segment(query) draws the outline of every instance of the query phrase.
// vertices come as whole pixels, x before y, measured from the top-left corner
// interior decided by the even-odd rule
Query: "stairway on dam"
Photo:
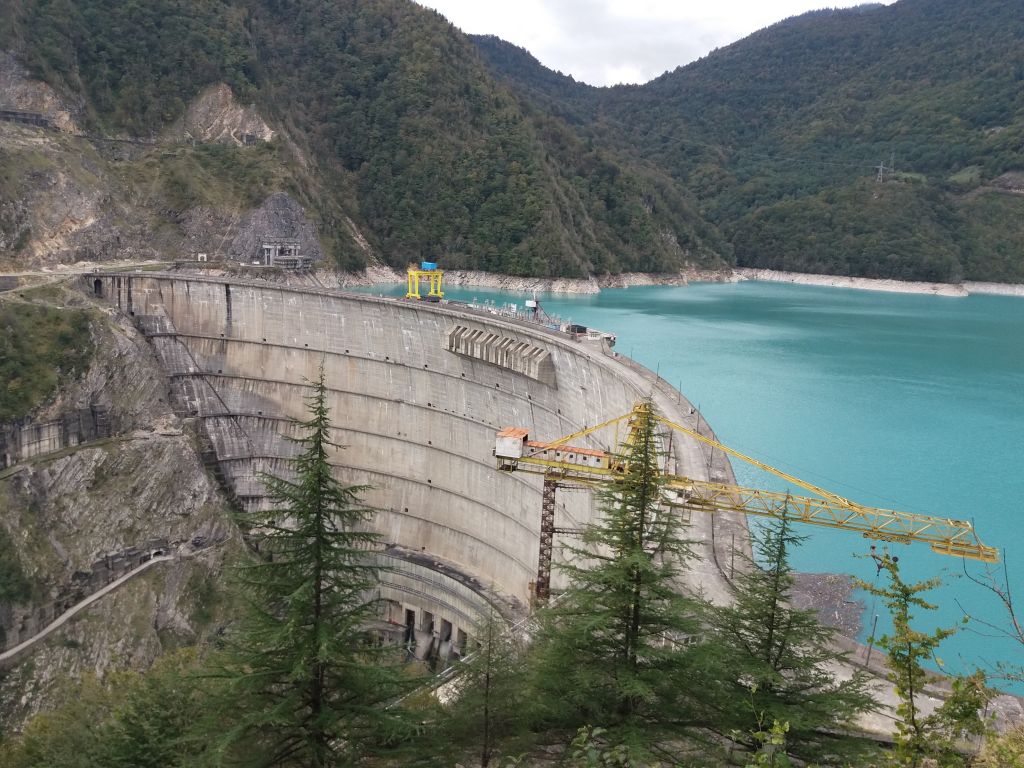
[[[596,342],[577,341],[541,326],[448,306],[251,281],[177,273],[97,273],[82,277],[86,289],[133,317],[150,339],[171,382],[179,414],[197,420],[220,477],[245,509],[266,505],[260,473],[287,474],[295,419],[305,418],[304,397],[323,364],[337,449],[330,458],[344,481],[372,486],[364,499],[379,510],[373,525],[387,544],[391,572],[379,589],[392,608],[389,622],[459,644],[490,604],[508,616],[527,611],[537,566],[541,488],[540,479],[496,471],[493,458],[495,431],[514,424],[546,438],[572,433],[628,411],[638,399],[651,394],[659,411],[680,424],[700,419],[681,394],[647,370]],[[687,578],[711,597],[724,595],[725,575],[719,565],[733,542],[746,547],[746,523],[739,515],[694,516],[688,533],[699,556]],[[695,440],[677,441],[673,448],[677,472],[696,478],[734,482],[726,457],[707,455]],[[578,528],[596,519],[592,493],[561,494],[557,514],[562,526]]]

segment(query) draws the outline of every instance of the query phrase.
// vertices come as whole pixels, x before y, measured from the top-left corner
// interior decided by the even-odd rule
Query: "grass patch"
[[[896,171],[891,174],[891,178],[897,181],[913,184],[927,184],[927,175],[920,173]]]
[[[977,186],[981,183],[982,175],[982,168],[976,165],[972,165],[964,168],[951,175],[947,178],[947,182],[956,186],[966,188],[973,188]]]
[[[290,175],[281,142],[270,142],[251,147],[237,147],[217,144],[177,147],[172,151],[154,152],[128,165],[126,169],[135,192],[144,198],[160,197],[179,210],[186,210],[199,204],[225,210],[253,208],[273,192],[284,191],[296,194],[296,187]]]
[[[24,416],[52,395],[61,381],[84,370],[92,356],[93,347],[90,335],[90,313],[84,310],[55,308],[6,300],[0,302],[0,422],[13,420]]]

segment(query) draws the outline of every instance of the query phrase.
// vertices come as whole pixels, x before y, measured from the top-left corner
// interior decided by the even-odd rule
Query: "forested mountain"
[[[492,66],[530,98],[560,112],[596,140],[656,164],[701,200],[701,211],[732,242],[739,265],[852,275],[937,280],[984,279],[1024,281],[1024,197],[1011,193],[1024,187],[1016,172],[1024,171],[1024,6],[1010,0],[901,0],[893,5],[817,12],[786,20],[641,86],[594,89],[545,70],[528,53],[493,38],[474,38]],[[877,183],[878,167],[884,163],[883,183]]]
[[[1024,10],[1017,0],[910,0],[790,18],[642,86],[595,88],[546,69],[527,52],[493,37],[468,38],[438,14],[404,0],[21,0],[0,7],[0,44],[74,106],[77,123],[92,134],[163,137],[206,87],[225,82],[239,101],[252,103],[278,135],[269,147],[185,148],[102,169],[106,178],[134,180],[126,199],[152,198],[152,229],[163,234],[212,210],[229,222],[276,190],[291,193],[317,223],[326,250],[342,267],[357,267],[373,254],[396,266],[426,256],[448,265],[517,274],[580,276],[629,270],[672,271],[687,265],[715,267],[729,264],[903,279],[1024,281]],[[11,158],[1,191],[14,198],[28,196],[35,158]],[[1,241],[32,242],[11,226]]]
[[[686,264],[721,265],[730,248],[701,217],[688,193],[656,168],[584,141],[564,124],[520,99],[492,77],[471,42],[439,15],[405,0],[154,0],[126,3],[119,0],[27,0],[12,10],[2,45],[15,51],[35,76],[82,101],[81,121],[95,132],[157,135],[180,116],[205,86],[225,81],[238,99],[253,100],[259,110],[308,161],[296,163],[291,153],[279,152],[278,161],[291,164],[284,187],[314,210],[329,250],[344,267],[358,266],[365,253],[355,245],[344,223],[353,220],[377,253],[396,266],[421,257],[436,257],[449,267],[468,267],[517,274],[582,276],[623,270],[672,271]],[[212,202],[185,177],[167,196],[178,209]],[[203,173],[232,174],[232,158],[219,158],[219,167],[201,161]]]

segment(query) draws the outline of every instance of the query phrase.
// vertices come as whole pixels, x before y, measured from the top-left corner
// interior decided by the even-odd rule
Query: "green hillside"
[[[0,9],[0,43],[80,109],[75,119],[91,133],[160,138],[204,88],[225,81],[241,103],[252,102],[280,136],[266,150],[178,148],[103,169],[108,179],[126,179],[153,204],[140,217],[163,237],[201,208],[230,221],[274,191],[286,191],[301,202],[319,227],[326,252],[343,268],[359,267],[368,257],[352,230],[364,234],[372,252],[396,267],[424,257],[461,267],[524,275],[565,276],[734,265],[905,279],[1024,281],[1024,198],[1005,174],[1024,170],[1024,17],[1017,3],[1000,0],[910,0],[790,18],[642,86],[595,88],[546,69],[527,52],[491,36],[468,38],[438,14],[406,0],[21,0]],[[9,181],[13,198],[31,197],[32,175]],[[24,225],[5,223],[10,241],[31,251]],[[110,199],[132,198],[130,190],[109,192]]]
[[[210,84],[226,81],[239,99],[255,101],[260,112],[310,159],[309,167],[279,175],[301,182],[289,189],[310,204],[338,264],[358,267],[364,256],[347,234],[344,218],[352,219],[382,257],[398,267],[416,258],[437,258],[450,267],[470,267],[515,274],[580,276],[626,270],[674,270],[688,264],[721,265],[730,248],[698,212],[688,193],[648,164],[590,144],[556,120],[526,104],[490,75],[472,43],[439,15],[404,0],[341,0],[327,4],[314,0],[154,0],[126,3],[115,0],[25,0],[0,44],[17,52],[35,74],[65,93],[85,98],[85,122],[92,131],[154,136],[183,113],[189,100]],[[181,208],[208,203],[199,192],[192,198],[178,190],[173,202]],[[208,157],[192,161],[210,171]]]
[[[544,69],[524,51],[492,38],[474,39],[495,70],[538,103],[560,103],[563,115],[596,140],[654,163],[701,200],[701,211],[734,245],[739,265],[869,276],[938,280],[987,279],[1024,281],[1024,244],[1017,228],[993,215],[975,215],[979,203],[961,203],[961,196],[980,193],[1003,173],[1024,168],[1024,17],[1018,4],[1001,0],[901,0],[893,5],[818,12],[784,21],[644,85],[595,90]],[[998,208],[1012,219],[1024,219],[1024,197],[1007,195],[984,209]],[[884,184],[874,185],[880,162],[896,171],[884,171]],[[992,253],[996,247],[1018,254],[1009,258]]]

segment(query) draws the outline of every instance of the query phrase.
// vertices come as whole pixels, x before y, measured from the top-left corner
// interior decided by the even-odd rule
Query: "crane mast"
[[[628,413],[547,443],[530,439],[526,428],[509,427],[497,433],[494,453],[499,471],[536,473],[544,477],[538,572],[535,594],[540,601],[549,597],[553,534],[559,531],[554,523],[556,487],[563,486],[602,487],[615,484],[628,471],[622,457],[613,452],[572,445],[573,441],[614,425],[628,425],[625,443],[632,443],[639,417],[648,413],[663,425],[760,468],[815,495],[804,496],[690,478],[666,471],[663,479],[664,503],[671,507],[710,513],[729,512],[793,521],[857,533],[875,540],[903,543],[920,542],[928,544],[936,553],[993,563],[998,561],[997,549],[982,544],[970,521],[865,506],[802,480],[737,451],[713,439],[656,414],[649,402],[641,401]]]

